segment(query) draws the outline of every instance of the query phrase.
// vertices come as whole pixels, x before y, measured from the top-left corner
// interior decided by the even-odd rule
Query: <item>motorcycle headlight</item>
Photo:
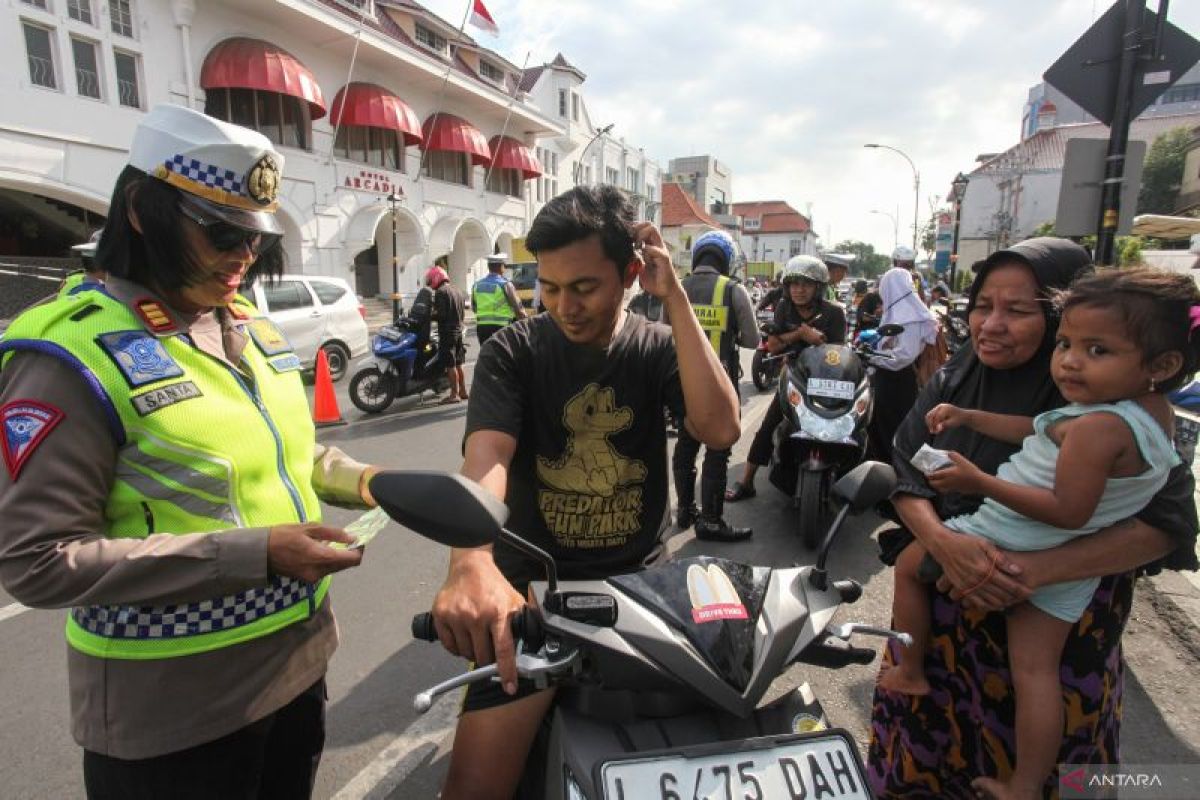
[[[856,423],[855,417],[850,414],[844,414],[832,419],[828,419],[820,416],[811,411],[807,406],[802,406],[797,409],[798,420],[801,430],[820,441],[831,442],[839,442],[849,439],[853,434]]]

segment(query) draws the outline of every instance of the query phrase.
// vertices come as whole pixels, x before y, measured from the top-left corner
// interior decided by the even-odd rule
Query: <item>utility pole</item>
[[[1135,68],[1143,47],[1142,29],[1146,0],[1125,0],[1125,21],[1121,44],[1120,63],[1116,92],[1116,99],[1106,160],[1094,260],[1098,265],[1111,266],[1117,264],[1114,255],[1116,234],[1120,217],[1121,189],[1124,181],[1125,159],[1128,142]],[[1160,17],[1165,18],[1167,0],[1161,0]]]

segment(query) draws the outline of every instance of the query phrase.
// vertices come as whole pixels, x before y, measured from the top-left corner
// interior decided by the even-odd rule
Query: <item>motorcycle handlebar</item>
[[[544,636],[540,618],[532,609],[526,607],[519,613],[513,615],[510,620],[512,634],[515,639],[523,642],[527,651],[540,649],[544,641]],[[411,629],[413,638],[431,642],[439,641],[432,612],[422,612],[412,616]]]

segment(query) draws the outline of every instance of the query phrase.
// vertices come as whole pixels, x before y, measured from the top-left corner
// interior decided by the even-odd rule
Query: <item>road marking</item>
[[[435,750],[456,726],[462,692],[456,691],[443,695],[430,709],[383,749],[380,753],[334,796],[333,800],[361,800],[365,798],[385,798],[395,790],[421,762],[431,750]]]
[[[19,603],[13,603],[0,608],[0,622],[16,616],[31,609]]]

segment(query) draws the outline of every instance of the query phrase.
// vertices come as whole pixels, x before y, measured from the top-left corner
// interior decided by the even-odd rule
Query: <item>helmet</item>
[[[892,261],[900,261],[915,262],[916,258],[916,252],[910,247],[904,245],[900,245],[895,248],[892,254]]]
[[[837,267],[841,267],[848,270],[851,262],[854,258],[838,253],[824,253],[821,257],[822,261],[830,268]]]
[[[701,235],[694,241],[691,252],[693,268],[697,264],[701,255],[705,253],[712,253],[718,257],[718,270],[723,274],[730,274],[733,268],[740,263],[740,249],[731,235],[723,230],[712,230]]]
[[[791,258],[785,265],[780,275],[781,282],[785,284],[803,278],[821,284],[827,284],[829,280],[828,270],[823,262],[814,256],[804,255],[798,255]]]
[[[425,274],[424,278],[426,285],[435,290],[445,283],[449,281],[446,271],[439,266],[432,266]]]

